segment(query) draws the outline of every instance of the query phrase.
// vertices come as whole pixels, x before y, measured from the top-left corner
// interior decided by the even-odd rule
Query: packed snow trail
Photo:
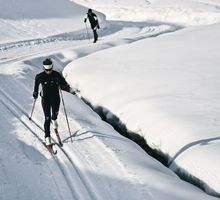
[[[71,61],[104,49],[140,40],[146,38],[177,30],[178,26],[172,25],[137,23],[122,22],[116,23],[111,23],[107,29],[102,30],[101,38],[96,45],[90,44],[85,40],[77,40],[82,38],[75,32],[66,34],[74,37],[68,39],[65,34],[45,38],[2,44],[0,72],[1,98],[0,110],[3,114],[1,128],[5,133],[2,139],[6,146],[3,150],[4,156],[1,161],[1,167],[3,174],[5,187],[16,184],[16,187],[7,188],[6,193],[3,194],[6,199],[29,199],[30,197],[38,199],[106,199],[153,199],[163,200],[190,199],[194,197],[198,199],[215,199],[205,194],[193,186],[180,180],[169,170],[153,159],[149,157],[135,144],[119,135],[109,126],[100,120],[100,118],[79,99],[69,94],[64,94],[70,121],[71,130],[74,137],[74,142],[70,144],[65,123],[65,116],[61,108],[58,123],[61,137],[65,143],[63,148],[57,147],[58,153],[57,157],[52,156],[42,145],[43,131],[42,126],[44,119],[39,98],[31,122],[28,118],[28,113],[33,102],[32,95],[34,77],[41,69],[43,58],[49,56],[53,58],[56,69],[61,71],[65,65]],[[16,148],[11,158],[10,156],[11,145]],[[33,191],[42,191],[33,197]],[[33,179],[38,182],[33,183]],[[8,156],[11,160],[7,161]],[[34,169],[34,173],[30,170]]]
[[[0,63],[3,63],[11,61],[15,62],[35,55],[46,53],[51,54],[54,52],[58,52],[64,49],[73,51],[75,48],[76,52],[74,53],[83,52],[89,52],[82,55],[85,56],[92,53],[97,51],[112,47],[130,43],[133,42],[150,37],[154,37],[158,35],[175,31],[181,27],[168,25],[158,24],[123,22],[113,22],[112,20],[106,28],[101,29],[99,33],[100,37],[97,45],[99,46],[94,46],[94,44],[88,45],[88,40],[84,30],[78,33],[73,32],[56,35],[44,38],[38,38],[30,40],[20,41],[2,44],[0,44]],[[79,57],[72,57],[71,60],[79,58]],[[92,34],[90,29],[88,33]]]
[[[31,146],[26,146],[27,144],[21,140],[17,138],[16,140],[12,139],[12,136],[4,136],[2,137],[6,137],[9,143],[5,143],[1,146],[1,150],[5,149],[4,154],[2,154],[2,164],[6,165],[7,163],[13,166],[14,170],[12,172],[10,168],[5,168],[4,173],[8,177],[1,176],[6,181],[17,182],[17,185],[21,185],[20,180],[23,180],[23,185],[29,184],[27,183],[34,180],[32,179],[34,178],[40,180],[41,184],[35,183],[36,188],[30,190],[35,192],[33,195],[32,199],[36,199],[43,198],[47,199],[51,198],[56,199],[56,196],[62,199],[66,197],[70,199],[73,198],[75,199],[77,193],[72,189],[71,184],[68,177],[65,173],[63,168],[59,162],[54,158],[55,163],[47,162],[47,158],[44,158],[43,154],[47,156],[49,155],[45,150],[41,149],[42,155],[38,153],[40,148],[43,148],[43,145],[39,146],[39,143],[29,137],[32,142]],[[36,137],[38,141],[43,142],[41,138],[36,134],[37,130],[29,127],[30,123],[27,118],[23,120],[18,111],[17,107],[14,108],[14,104],[9,100],[1,91],[1,106],[2,116],[13,120],[16,126],[20,127],[18,134],[22,138],[24,133],[27,134],[31,133]],[[22,187],[22,191],[20,191],[21,187],[10,188],[13,184],[8,185],[8,183],[3,187],[7,187],[0,190],[5,191],[0,195],[5,199],[18,199],[17,193],[20,193],[19,199],[29,199],[29,193],[28,189],[24,190],[25,187]],[[30,173],[31,170],[35,170],[35,173],[32,173],[31,180],[27,177],[20,177],[16,174],[22,174],[24,173],[20,165],[27,164],[27,162],[30,158],[33,159],[37,159],[34,161],[39,163],[41,168],[45,163],[48,168],[49,169],[45,169],[45,173],[43,178],[39,173],[38,174],[39,170],[36,165],[29,163],[30,169],[27,167],[25,167],[26,173]],[[51,188],[52,188],[51,192],[52,194],[45,192],[43,188],[45,184],[50,184]],[[14,156],[18,157],[17,163],[14,162]],[[46,178],[46,176],[51,174],[52,178]],[[2,129],[5,133],[9,132],[3,129]],[[65,190],[61,190],[64,185]],[[61,173],[56,173],[58,172],[57,167]],[[6,157],[9,158],[6,163]],[[25,157],[21,157],[23,153]],[[12,154],[13,150],[15,152]],[[59,185],[62,184],[62,187]],[[41,177],[40,179],[37,177]],[[38,186],[42,185],[42,187]],[[6,120],[3,121],[7,122]]]
[[[148,199],[154,199],[154,196],[148,190],[142,193],[140,189],[140,194],[137,193],[139,187],[135,180],[133,184],[132,178],[126,170],[117,159],[113,153],[101,143],[95,137],[89,130],[86,135],[84,129],[83,132],[78,131],[74,138],[77,138],[77,135],[81,135],[81,142],[76,139],[74,143],[65,143],[64,149],[58,148],[58,153],[57,158],[52,156],[54,163],[60,170],[62,178],[55,180],[56,186],[53,191],[54,197],[53,199],[56,199],[57,190],[58,191],[62,190],[62,187],[67,186],[68,192],[65,190],[65,199],[104,199],[114,199],[116,198],[125,199],[129,198],[124,196],[124,191],[130,191],[129,199],[137,199],[135,198],[143,199],[149,195]],[[38,151],[42,152],[42,136],[44,135],[43,130],[34,119],[31,122],[27,113],[23,110],[23,106],[18,104],[20,102],[14,102],[13,98],[8,94],[6,94],[1,88],[1,104],[7,109],[6,114],[8,110],[12,115],[8,119],[14,118],[15,121],[18,121],[17,126],[23,127],[25,134],[25,138],[20,138],[23,140],[34,140],[35,137],[41,143],[41,147],[36,140],[33,145],[36,149]],[[14,89],[19,93],[18,88],[25,90],[25,88],[20,87],[17,83],[18,87]],[[53,174],[59,172],[54,169],[55,172],[51,171],[53,179],[55,178]],[[60,191],[57,196],[61,196],[64,194]],[[37,195],[37,199],[43,196]],[[32,137],[27,133],[30,133],[34,136]],[[12,193],[15,194],[16,187]],[[111,174],[114,177],[107,177]],[[4,112],[4,107],[0,109]],[[44,153],[48,156],[45,149]],[[117,187],[120,182],[121,186]],[[62,184],[63,180],[66,184]],[[27,197],[21,196],[25,199]],[[106,155],[110,153],[110,156]]]
[[[123,164],[117,154],[129,154],[139,147],[121,136],[115,136],[110,132],[114,131],[111,127],[100,121],[99,117],[89,109],[76,97],[64,93],[71,128],[74,138],[74,142],[70,144],[65,123],[65,117],[61,107],[58,119],[60,134],[65,146],[62,148],[57,147],[58,152],[57,158],[51,157],[41,143],[44,133],[41,125],[44,119],[40,102],[38,99],[31,122],[27,111],[30,111],[33,101],[31,96],[34,76],[39,69],[41,58],[30,58],[21,62],[12,62],[1,64],[1,76],[0,80],[1,88],[2,105],[0,109],[5,113],[10,113],[10,117],[6,117],[5,121],[10,123],[11,118],[18,122],[15,128],[15,131],[22,142],[28,144],[33,147],[36,151],[32,159],[39,156],[37,152],[42,152],[46,157],[45,159],[50,163],[52,158],[54,165],[59,170],[55,170],[59,179],[55,178],[52,171],[49,180],[52,178],[56,182],[56,187],[53,187],[53,199],[95,199],[99,200],[106,199],[144,199],[148,196],[148,199],[164,199],[165,194],[170,200],[172,195],[168,195],[162,191],[158,195],[158,183],[149,182],[151,174],[144,174],[149,177],[140,180],[139,172],[133,172],[134,169],[139,170],[138,165],[134,168],[130,168],[130,164]],[[155,168],[154,172],[158,167],[160,176],[166,185],[170,180],[166,178],[174,176],[175,181],[172,186],[180,184],[184,188],[193,188],[193,186],[189,186],[175,177],[170,171],[157,162],[150,159]],[[36,198],[41,198],[50,199],[44,194],[38,194]],[[114,147],[108,144],[113,142],[119,142],[118,147]],[[205,194],[199,192],[195,189],[196,192],[202,200]],[[142,151],[139,152],[144,161],[147,155]],[[16,197],[16,188],[13,188],[11,193]],[[83,113],[86,109],[92,112],[88,115]],[[102,129],[97,127],[99,123],[104,124]],[[180,198],[179,194],[175,194],[173,199]],[[57,52],[54,56],[56,64],[59,61],[56,56]],[[86,115],[90,116],[93,120],[85,118]],[[79,118],[81,112],[85,117]],[[133,147],[127,152],[129,145]],[[124,142],[124,148],[119,148]],[[27,189],[27,195],[31,190]],[[38,168],[36,175],[40,172]],[[26,158],[22,158],[25,163]],[[185,195],[182,199],[187,199]],[[74,108],[77,104],[78,109]],[[44,175],[49,174],[46,171]]]

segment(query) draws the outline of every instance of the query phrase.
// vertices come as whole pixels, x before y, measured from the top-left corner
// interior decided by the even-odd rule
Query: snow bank
[[[219,64],[219,54],[220,50],[218,40],[220,26],[217,24],[198,28],[193,28],[149,39],[129,45],[103,51],[75,61],[67,66],[66,71],[68,74],[67,80],[74,86],[79,87],[82,91],[82,95],[89,99],[94,106],[102,106],[115,115],[126,125],[128,129],[143,136],[152,148],[161,150],[164,154],[168,154],[170,158],[171,169],[177,170],[179,166],[188,173],[196,177],[203,183],[206,190],[211,193],[220,192],[219,182],[220,178],[216,172],[216,166],[219,166],[219,162],[216,158],[219,153],[219,135],[220,123],[219,100],[220,96],[219,89]]]
[[[192,0],[184,1],[178,0],[174,1],[170,0],[144,1],[145,0],[131,1],[126,1],[121,0],[117,1],[112,1],[104,2],[99,0],[95,0],[91,2],[84,0],[76,0],[75,2],[91,7],[106,14],[108,20],[126,21],[141,22],[152,22],[160,24],[163,23],[171,24],[181,26],[191,26],[206,25],[215,23],[220,22],[219,3],[216,5],[215,2],[207,3],[207,1],[190,1]]]

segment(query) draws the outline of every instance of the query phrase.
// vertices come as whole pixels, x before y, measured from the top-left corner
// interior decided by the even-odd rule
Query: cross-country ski
[[[57,154],[57,150],[54,150],[53,145],[54,147],[54,143],[52,143],[48,145],[44,142],[43,143],[46,148],[47,148],[50,153],[56,155]]]
[[[58,143],[62,148],[63,144],[59,135],[58,129],[56,128],[55,127],[54,131],[56,135]]]

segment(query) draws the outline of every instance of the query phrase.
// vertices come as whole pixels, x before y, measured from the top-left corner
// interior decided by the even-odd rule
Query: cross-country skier
[[[91,27],[92,31],[93,29],[94,38],[94,42],[95,44],[98,39],[97,29],[98,29],[100,28],[97,16],[92,10],[93,9],[88,9],[88,11],[84,19],[84,23],[86,23],[88,17]]]
[[[70,87],[63,77],[57,71],[53,70],[53,64],[51,59],[48,58],[43,61],[43,67],[44,71],[36,75],[33,95],[34,99],[37,99],[38,95],[39,87],[41,84],[41,89],[40,93],[42,106],[45,118],[44,126],[45,136],[45,140],[46,144],[49,149],[53,149],[52,148],[50,133],[50,123],[52,122],[54,129],[57,129],[58,126],[57,121],[58,111],[59,113],[60,100],[59,89],[70,91]]]

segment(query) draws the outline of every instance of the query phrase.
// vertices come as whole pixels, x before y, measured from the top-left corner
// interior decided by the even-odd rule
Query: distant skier
[[[63,90],[70,91],[70,87],[63,77],[57,71],[53,70],[53,65],[52,60],[47,58],[43,62],[43,67],[44,71],[36,75],[33,95],[34,99],[37,99],[38,95],[39,87],[41,84],[41,89],[40,93],[42,106],[45,118],[44,126],[45,136],[45,140],[46,144],[49,149],[53,149],[52,148],[50,133],[50,124],[52,120],[52,122],[54,129],[58,128],[57,118],[59,110],[60,103],[60,99],[59,88]]]
[[[86,15],[84,19],[84,23],[86,23],[88,17],[91,27],[92,31],[93,29],[94,38],[94,42],[95,44],[98,39],[97,29],[98,29],[100,28],[97,16],[92,10],[93,9],[88,9],[88,13]]]

